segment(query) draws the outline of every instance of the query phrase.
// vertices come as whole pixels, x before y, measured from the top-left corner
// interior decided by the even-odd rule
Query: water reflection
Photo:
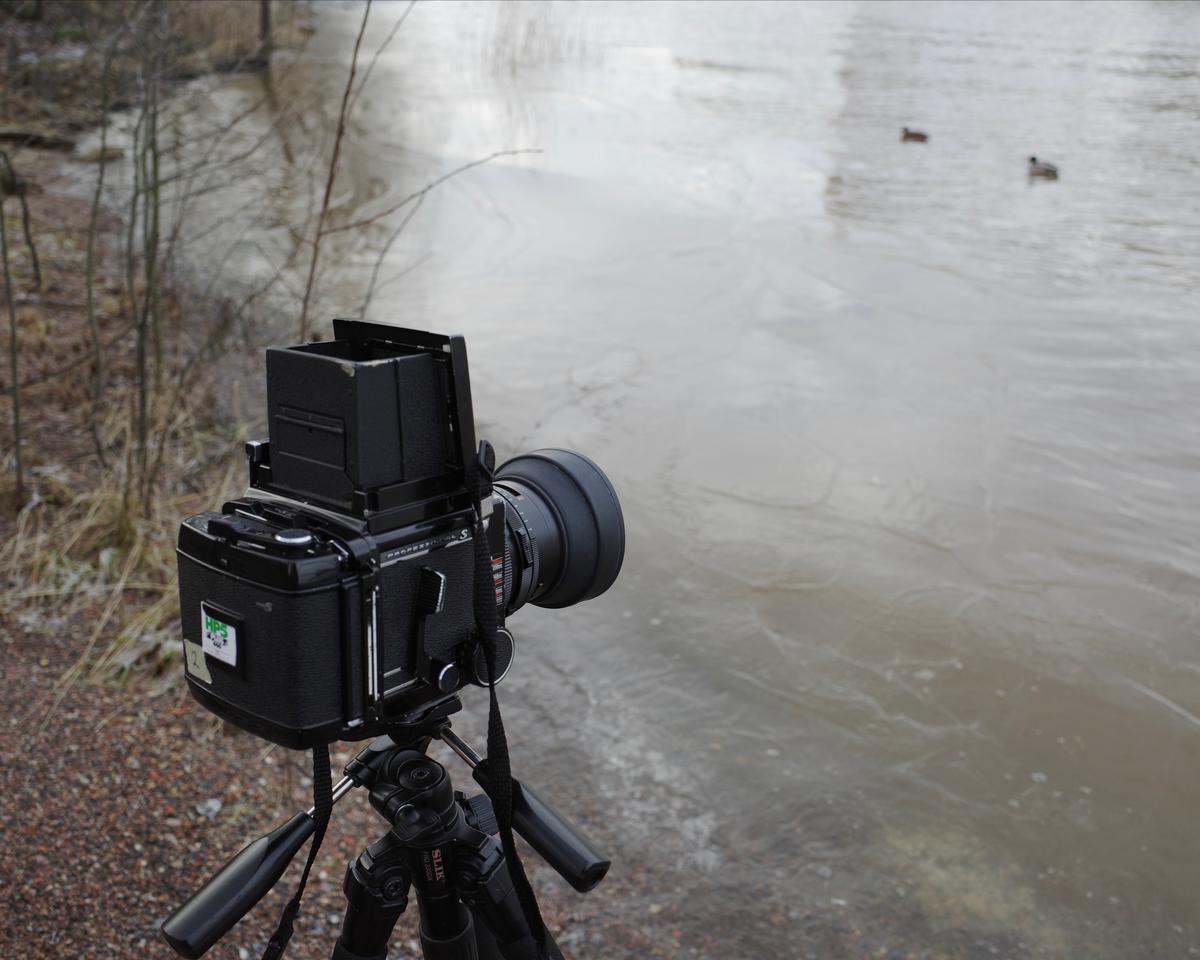
[[[1195,509],[1200,373],[1194,266],[1200,259],[1199,19],[1188,5],[643,4],[419,5],[375,69],[345,143],[333,223],[374,215],[454,166],[499,149],[533,147],[543,153],[502,158],[433,192],[385,258],[374,318],[467,333],[482,431],[510,452],[537,444],[576,445],[605,465],[623,493],[631,535],[626,575],[610,595],[577,611],[521,615],[524,655],[508,696],[541,780],[563,805],[589,811],[619,855],[615,883],[653,882],[663,940],[704,956],[875,955],[1152,957],[1200,951],[1194,901],[1200,749],[1200,667],[1195,642],[1200,516]],[[243,282],[290,258],[311,228],[358,11],[323,7],[312,47],[273,73],[264,117],[229,138],[263,145],[253,174],[209,208],[228,279]],[[399,214],[363,231],[337,234],[324,250],[319,316],[359,302]],[[190,123],[219,123],[264,94],[256,79],[243,77],[204,91]],[[1030,152],[1061,164],[1061,181],[1030,185],[1024,166]],[[383,6],[365,45],[372,51],[404,8]],[[278,305],[295,309],[296,273],[278,285]],[[929,144],[899,143],[904,123],[931,131]],[[215,261],[196,241],[197,270]]]

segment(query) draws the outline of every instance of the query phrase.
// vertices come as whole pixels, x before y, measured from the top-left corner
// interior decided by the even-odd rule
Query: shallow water
[[[1196,876],[1200,859],[1200,652],[1197,641],[1200,348],[1200,10],[1184,4],[418,5],[374,67],[347,134],[331,223],[371,217],[447,170],[500,149],[537,149],[471,169],[431,193],[381,263],[371,318],[467,334],[480,430],[506,454],[541,445],[576,446],[605,466],[621,493],[630,537],[625,573],[605,598],[562,613],[524,612],[513,623],[523,643],[507,696],[524,743],[516,763],[560,799],[599,804],[622,871],[649,863],[675,925],[710,927],[713,956],[838,955],[820,937],[852,928],[865,948],[938,956],[1181,957],[1200,954]],[[310,228],[312,213],[359,18],[357,7],[319,7],[316,34],[299,58],[278,57],[270,78],[240,77],[192,88],[184,132],[210,130],[268,96],[219,150],[252,150],[249,173],[195,210],[214,230],[191,251],[198,274],[242,288],[287,258],[289,229]],[[323,247],[317,316],[355,313],[400,212],[361,232],[335,234]],[[379,4],[371,13],[360,70],[407,5]],[[1060,165],[1057,183],[1026,179],[1030,153]],[[304,273],[297,266],[276,298],[292,315]],[[928,144],[900,143],[903,124],[929,131]]]

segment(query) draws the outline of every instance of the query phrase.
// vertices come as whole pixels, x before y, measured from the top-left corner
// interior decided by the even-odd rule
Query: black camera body
[[[606,477],[588,458],[565,450],[541,450],[509,461],[491,478],[490,447],[476,444],[464,339],[358,321],[335,320],[333,340],[267,351],[269,441],[247,444],[251,486],[243,497],[183,521],[177,541],[186,678],[191,692],[206,708],[258,736],[292,748],[376,736],[396,720],[472,681],[486,686],[489,671],[475,635],[480,602],[493,601],[498,619],[497,681],[506,673],[514,649],[504,618],[525,602],[562,607],[600,594],[615,580],[624,555],[624,528],[619,503]],[[487,563],[481,592],[479,564]]]

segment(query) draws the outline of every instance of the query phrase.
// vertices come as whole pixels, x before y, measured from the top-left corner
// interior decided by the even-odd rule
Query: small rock
[[[214,821],[222,806],[222,801],[216,797],[207,799],[201,803],[195,805],[195,810],[199,815],[207,817],[210,821]]]

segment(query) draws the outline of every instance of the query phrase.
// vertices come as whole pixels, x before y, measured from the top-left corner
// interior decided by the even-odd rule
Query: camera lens
[[[623,517],[615,489],[600,468],[588,458],[570,450],[547,448],[516,457],[499,466],[493,486],[506,505],[505,568],[504,596],[506,613],[512,613],[527,602],[550,608],[562,608],[600,595],[612,585],[622,566],[625,542]]]

